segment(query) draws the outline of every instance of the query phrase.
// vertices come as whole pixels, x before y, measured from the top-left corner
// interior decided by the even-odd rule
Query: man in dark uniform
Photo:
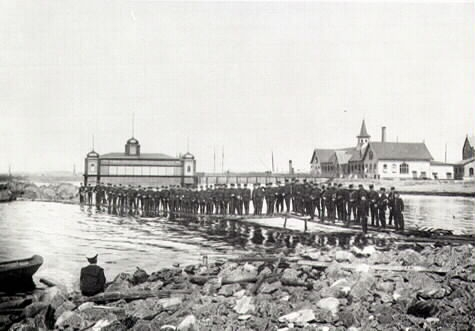
[[[93,186],[92,188],[91,184],[88,184],[87,189],[87,193],[88,205],[91,206],[92,204]]]
[[[395,229],[400,231],[404,231],[404,216],[403,218],[404,205],[403,201],[400,197],[399,193],[398,192],[394,192],[393,199],[393,215],[394,219]]]
[[[378,213],[380,225],[384,228],[386,227],[386,212],[388,201],[385,191],[385,188],[380,188],[380,193],[378,201]]]
[[[242,196],[243,192],[243,188],[242,188],[240,183],[237,184],[236,193],[236,211],[238,215],[242,215],[243,211],[243,201]]]
[[[143,215],[145,207],[144,204],[145,194],[145,190],[140,186],[142,185],[138,185],[137,194],[137,208],[139,208],[139,203],[140,205],[140,209]]]
[[[304,196],[305,212],[313,221],[314,215],[315,207],[314,203],[315,197],[313,194],[314,190],[313,183],[307,183],[307,184],[304,188]]]
[[[393,212],[394,200],[394,196],[396,192],[395,189],[395,187],[391,187],[390,191],[388,195],[388,202],[389,212],[388,225],[392,225],[392,223],[394,216]]]
[[[267,215],[273,215],[274,213],[275,196],[275,192],[272,186],[272,183],[267,183],[266,189],[265,192],[265,197],[267,209]]]
[[[337,188],[336,191],[336,205],[338,216],[339,221],[344,222],[346,222],[346,218],[345,199],[345,189],[344,189],[342,184],[340,183]]]
[[[358,195],[358,191],[353,189],[353,184],[349,184],[349,196],[348,221],[351,221],[351,214],[353,214],[353,218],[354,222],[358,222],[357,216],[357,212],[358,200],[359,200]]]
[[[369,186],[370,190],[368,193],[369,207],[371,214],[371,225],[374,226],[376,225],[379,226],[378,213],[378,201],[379,197],[378,192],[374,191],[374,186],[375,185],[371,184]]]
[[[132,185],[129,185],[127,192],[127,197],[129,214],[132,215],[134,215],[136,210],[136,191]]]
[[[231,206],[230,206],[232,198],[232,192],[230,188],[229,188],[225,185],[223,185],[223,205],[222,203],[223,209],[223,215],[225,215],[231,212]]]
[[[82,295],[87,296],[93,296],[104,291],[105,287],[106,280],[104,272],[102,268],[97,265],[97,253],[93,253],[86,256],[89,263],[89,265],[81,269],[80,278],[80,288]]]
[[[253,186],[253,189],[251,194],[251,198],[253,205],[254,212],[253,213],[254,215],[258,215],[258,207],[257,196],[257,192],[259,188],[260,184],[259,183],[255,183]]]
[[[362,220],[366,220],[366,225],[363,225],[367,228],[367,218],[369,209],[368,194],[368,193],[364,188],[362,184],[359,184],[358,195],[358,207],[357,214],[358,224],[361,224]],[[366,210],[363,214],[362,211],[363,206],[366,206]],[[364,200],[364,202],[360,201]]]
[[[256,191],[256,197],[257,205],[258,215],[262,215],[263,205],[264,200],[265,196],[265,191],[266,191],[263,185],[258,184],[258,187]]]
[[[285,182],[283,192],[283,197],[285,202],[286,210],[287,213],[290,213],[290,209],[292,196],[292,184],[288,182],[290,181],[287,179],[285,179]]]
[[[249,208],[251,197],[251,191],[247,186],[247,184],[244,184],[244,187],[242,193],[242,200],[243,202],[245,215],[249,215]]]
[[[335,218],[336,196],[336,190],[334,185],[329,184],[327,189],[324,194],[325,206],[326,207],[328,220],[333,223],[335,222]]]
[[[276,212],[278,213],[282,213],[284,209],[284,201],[285,189],[283,185],[282,185],[280,181],[277,182],[277,187],[275,188],[276,204]]]
[[[101,209],[101,205],[102,199],[103,189],[100,183],[97,183],[94,189],[95,197],[95,205],[97,210],[99,210]]]
[[[321,211],[320,220],[323,222],[325,218],[326,201],[326,190],[327,190],[325,185],[322,185],[321,190],[320,201]]]
[[[321,219],[321,203],[320,205],[321,197],[321,190],[318,183],[315,183],[315,184],[312,190],[313,201],[312,202],[313,207],[312,207],[314,211],[317,210],[317,214],[320,219]]]
[[[169,198],[170,192],[168,186],[164,186],[164,187],[161,191],[160,197],[161,195],[161,200],[164,212],[167,212],[169,208]]]
[[[367,233],[367,229],[368,205],[368,199],[367,201],[368,196],[365,190],[363,194],[361,190],[360,190],[359,194],[358,209],[358,219],[362,226],[362,230],[365,234]]]
[[[78,191],[80,204],[82,205],[84,203],[85,199],[85,186],[84,188],[83,183],[80,183],[80,186]]]

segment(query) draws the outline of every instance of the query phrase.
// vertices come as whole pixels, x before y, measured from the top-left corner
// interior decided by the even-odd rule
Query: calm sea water
[[[97,212],[92,208],[57,203],[18,201],[16,202],[0,204],[0,260],[5,260],[28,257],[34,254],[40,254],[46,260],[36,276],[55,280],[71,288],[76,287],[80,268],[87,264],[84,255],[92,249],[99,253],[99,264],[105,268],[108,280],[121,271],[133,272],[137,265],[150,272],[179,263],[183,265],[201,262],[203,255],[207,255],[212,259],[220,256],[227,257],[253,252],[273,251],[281,247],[292,247],[298,242],[310,241],[315,244],[315,237],[292,235],[255,225],[232,221],[172,221],[165,219],[138,219],[130,217],[119,217]],[[417,196],[404,196],[406,206],[405,219],[408,227],[421,226],[453,230],[456,233],[475,234],[475,200],[468,198]],[[338,240],[330,239],[323,242],[338,244]]]

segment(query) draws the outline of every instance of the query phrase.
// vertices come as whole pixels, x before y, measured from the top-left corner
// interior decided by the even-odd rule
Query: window
[[[426,173],[425,171],[422,171],[420,175],[421,178],[427,178]]]
[[[392,165],[392,173],[396,173],[397,171],[397,166],[394,162]]]
[[[447,179],[452,179],[452,173],[448,172],[446,174]]]
[[[387,164],[383,164],[383,172],[386,173],[387,173],[388,166],[387,165]]]
[[[369,155],[369,160],[372,160],[374,155],[372,151],[370,151],[368,157]]]
[[[191,171],[191,166],[188,165],[187,168],[187,173],[190,173]]]
[[[434,179],[438,179],[438,173],[437,172],[433,172],[432,174]]]
[[[408,164],[404,163],[403,162],[400,166],[400,174],[408,174],[409,172],[409,168]]]
[[[469,176],[472,176],[470,177],[474,176],[474,168],[469,168]]]

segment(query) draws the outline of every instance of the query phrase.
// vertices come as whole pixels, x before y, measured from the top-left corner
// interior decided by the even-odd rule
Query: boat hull
[[[18,260],[2,262],[0,264],[0,284],[4,285],[11,284],[26,282],[31,282],[33,276],[41,266],[43,263],[43,259],[40,255],[35,255],[30,258]]]

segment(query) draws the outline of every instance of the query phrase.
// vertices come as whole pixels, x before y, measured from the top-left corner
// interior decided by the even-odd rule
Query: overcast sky
[[[122,151],[126,140],[132,135],[132,115],[135,111],[135,132],[144,152],[159,152],[174,155],[186,152],[189,137],[189,151],[196,155],[198,171],[213,171],[213,150],[217,151],[216,169],[221,171],[221,152],[224,145],[224,168],[232,170],[270,170],[272,150],[277,168],[284,171],[290,158],[296,169],[308,170],[313,147],[325,148],[354,146],[363,117],[373,140],[380,140],[380,126],[386,125],[389,140],[425,142],[435,159],[443,160],[446,142],[449,162],[461,159],[462,144],[467,133],[475,134],[475,9],[474,2],[336,3],[332,2],[312,3],[167,3],[152,1],[5,1],[0,3],[0,172],[6,172],[10,163],[14,171],[72,170],[74,164],[82,172],[85,154],[91,150],[94,134],[96,151],[101,153]]]

